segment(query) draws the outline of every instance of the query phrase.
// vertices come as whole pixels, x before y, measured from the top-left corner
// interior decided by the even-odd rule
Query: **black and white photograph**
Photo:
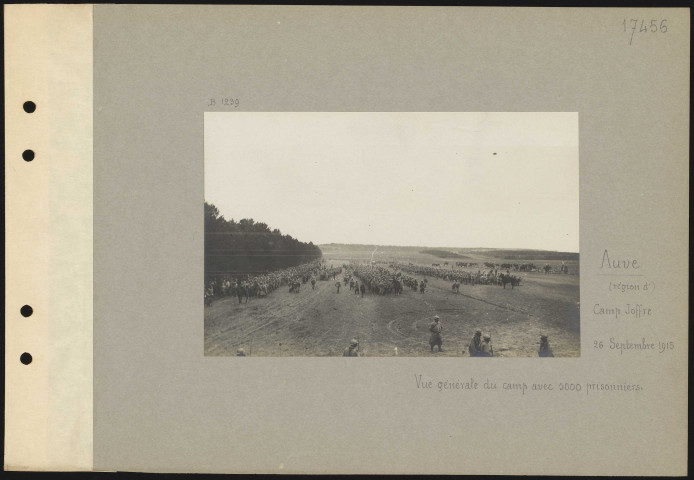
[[[578,113],[209,113],[205,113],[205,279],[204,308],[205,356],[348,356],[575,357],[580,355],[578,204]]]

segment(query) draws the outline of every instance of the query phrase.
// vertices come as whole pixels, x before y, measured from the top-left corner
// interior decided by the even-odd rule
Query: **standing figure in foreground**
[[[366,289],[364,283],[361,283],[359,291],[360,289],[361,296],[363,299]]]
[[[482,333],[481,330],[477,330],[474,335],[470,343],[468,348],[470,356],[473,357],[480,356],[479,354],[481,350],[482,339],[481,337]]]
[[[493,348],[491,344],[491,339],[490,335],[484,335],[483,340],[484,340],[481,347],[480,354],[477,356],[488,357],[493,357]]]
[[[356,357],[360,356],[359,353],[359,343],[357,339],[352,339],[349,347],[345,348],[343,355],[345,357]]]
[[[554,357],[553,352],[549,345],[548,341],[548,337],[545,335],[541,335],[540,340],[540,347],[538,353],[540,358],[541,357]]]
[[[340,291],[341,284],[338,280],[335,284],[335,285],[337,289],[337,292],[339,295]]]
[[[442,335],[441,337],[442,326],[440,323],[440,319],[437,314],[434,318],[434,322],[431,323],[429,329],[431,333],[429,342],[430,346],[430,350],[433,354],[434,346],[438,346],[438,351],[441,352],[442,350]]]

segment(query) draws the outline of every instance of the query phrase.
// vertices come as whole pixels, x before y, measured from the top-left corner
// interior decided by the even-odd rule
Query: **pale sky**
[[[318,244],[339,243],[442,247],[524,248],[579,252],[579,222],[578,113],[321,113],[209,112],[205,114],[205,201],[215,204],[226,219],[254,218],[302,241]]]

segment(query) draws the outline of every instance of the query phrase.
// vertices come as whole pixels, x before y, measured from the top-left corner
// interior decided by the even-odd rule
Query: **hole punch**
[[[25,306],[21,307],[20,312],[23,315],[21,316],[27,317],[31,316],[33,313],[33,309],[32,307],[28,305],[23,305]]]
[[[33,113],[36,109],[36,105],[35,103],[31,101],[28,101],[23,104],[23,108],[25,112],[29,113]]]
[[[32,361],[33,360],[32,355],[26,352],[20,356],[20,360],[22,364],[27,365],[29,365]]]
[[[31,162],[35,157],[35,153],[32,150],[28,149],[29,150],[25,150],[22,154],[22,158],[27,162]]]

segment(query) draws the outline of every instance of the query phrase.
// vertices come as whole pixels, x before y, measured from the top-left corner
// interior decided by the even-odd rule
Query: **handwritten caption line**
[[[612,392],[638,392],[644,390],[643,385],[626,381],[622,382],[547,382],[503,381],[487,377],[483,380],[478,380],[473,377],[464,380],[458,379],[447,379],[443,380],[433,377],[426,377],[422,374],[414,374],[415,380],[415,387],[419,390],[444,392],[445,391],[494,391],[512,393],[519,393],[524,396],[528,393],[553,392],[570,392],[577,393],[583,391],[587,394],[607,391]]]

